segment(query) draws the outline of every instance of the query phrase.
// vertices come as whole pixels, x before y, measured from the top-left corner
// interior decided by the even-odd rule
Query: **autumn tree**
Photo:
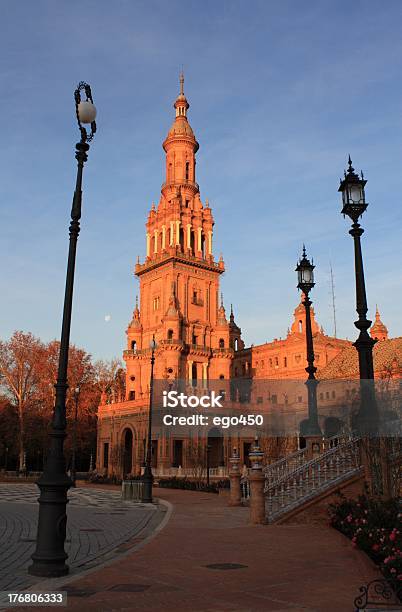
[[[42,342],[30,333],[25,333],[21,331],[15,331],[9,341],[0,341],[0,363],[1,385],[4,392],[16,409],[18,414],[18,458],[19,470],[23,469],[24,464],[25,438],[25,414],[28,407],[33,401],[38,388],[40,368],[38,366],[42,362],[44,353],[44,346]]]

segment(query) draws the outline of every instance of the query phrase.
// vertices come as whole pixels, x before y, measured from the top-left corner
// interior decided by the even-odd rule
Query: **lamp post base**
[[[147,466],[144,471],[144,474],[142,479],[143,481],[142,500],[141,498],[142,503],[152,503],[153,501],[152,493],[153,479],[153,475],[150,467]]]
[[[40,503],[36,549],[32,557],[33,563],[28,569],[28,573],[35,576],[50,577],[65,576],[69,571],[69,567],[65,562],[68,556],[64,549],[67,517],[66,513],[67,497],[67,492],[71,485],[71,480],[66,474],[42,476],[37,483],[40,490],[39,505]]]

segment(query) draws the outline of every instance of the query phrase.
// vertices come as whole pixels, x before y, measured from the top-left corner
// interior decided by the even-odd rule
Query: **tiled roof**
[[[318,374],[318,378],[322,379],[345,378],[354,378],[359,376],[358,354],[356,348],[352,346],[345,349],[340,353],[323,369]],[[379,341],[374,346],[373,354],[374,358],[374,366],[375,374],[393,367],[393,362],[395,362],[400,373],[402,373],[402,337]]]

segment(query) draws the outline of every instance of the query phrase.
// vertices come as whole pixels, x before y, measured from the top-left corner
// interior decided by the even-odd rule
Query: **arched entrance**
[[[132,473],[133,441],[133,434],[130,428],[126,428],[123,434],[123,478]]]
[[[224,465],[224,452],[223,437],[221,433],[217,428],[214,428],[209,431],[208,436],[207,442],[209,449],[209,468],[215,468]]]

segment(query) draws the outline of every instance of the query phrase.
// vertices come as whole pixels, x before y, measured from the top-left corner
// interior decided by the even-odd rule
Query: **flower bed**
[[[396,587],[402,580],[402,514],[400,501],[396,499],[385,501],[371,499],[364,495],[355,500],[349,499],[340,494],[340,501],[329,506],[331,525],[351,539],[352,545],[364,551],[378,565],[385,578]]]

